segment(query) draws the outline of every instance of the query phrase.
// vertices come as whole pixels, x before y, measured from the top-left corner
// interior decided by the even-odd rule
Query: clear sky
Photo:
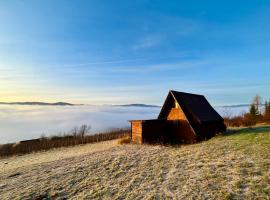
[[[161,105],[169,89],[204,94],[213,105],[226,105],[244,103],[248,103],[255,94],[259,94],[266,100],[270,97],[270,0],[251,1],[247,0],[240,1],[234,0],[219,1],[215,0],[194,1],[190,0],[166,1],[136,0],[132,1],[92,0],[79,1],[59,0],[38,1],[34,0],[0,0],[0,101],[44,101],[48,102],[63,101],[74,103],[107,104],[142,103]]]

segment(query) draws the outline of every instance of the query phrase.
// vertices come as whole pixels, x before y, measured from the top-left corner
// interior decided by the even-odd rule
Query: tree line
[[[269,101],[265,101],[263,110],[260,109],[260,106],[263,105],[261,99],[262,98],[258,95],[256,95],[253,99],[252,103],[251,103],[249,111],[249,115],[254,118],[261,119],[268,121],[270,120],[270,99]]]
[[[237,126],[235,127],[244,126],[252,126],[261,123],[270,123],[270,100],[263,103],[262,104],[262,100],[261,96],[257,95],[253,98],[253,99],[250,105],[249,112],[243,114],[239,116],[228,116],[224,117],[225,122],[227,126]]]

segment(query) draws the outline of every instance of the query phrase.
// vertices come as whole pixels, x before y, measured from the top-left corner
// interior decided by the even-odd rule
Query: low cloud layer
[[[66,132],[76,126],[79,126],[83,124],[92,125],[92,133],[109,130],[111,128],[120,128],[129,126],[128,120],[133,119],[155,119],[158,115],[160,108],[142,107],[131,107],[109,106],[34,106],[7,105],[0,105],[0,143],[16,142],[22,140],[37,138],[44,134],[47,136],[56,134]],[[216,110],[222,115],[237,115],[248,110],[248,107],[216,107]]]
[[[65,107],[57,106],[20,106],[0,105],[0,143],[14,142],[16,141],[28,139],[37,138],[41,136],[41,134],[50,135],[68,131],[75,126],[79,126],[83,124],[91,125],[93,134],[100,131],[105,131],[111,128],[120,128],[129,126],[129,122],[126,120],[135,119],[149,119],[156,118],[160,108],[149,108],[127,107],[105,106],[63,106]]]

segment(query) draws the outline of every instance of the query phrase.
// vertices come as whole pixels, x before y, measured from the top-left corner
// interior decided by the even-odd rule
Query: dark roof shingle
[[[171,93],[177,101],[180,106],[187,112],[196,119],[200,122],[215,121],[220,121],[224,119],[215,111],[215,110],[209,103],[206,98],[202,95],[193,94],[181,92],[174,91],[170,91]]]

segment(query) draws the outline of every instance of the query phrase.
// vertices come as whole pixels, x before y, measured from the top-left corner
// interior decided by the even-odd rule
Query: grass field
[[[0,160],[0,193],[1,199],[91,199],[270,199],[270,125],[253,128],[245,128],[223,135],[215,137],[208,141],[192,145],[171,146],[153,145],[136,145],[132,144],[118,145],[116,141],[111,141],[59,149],[7,158]]]

